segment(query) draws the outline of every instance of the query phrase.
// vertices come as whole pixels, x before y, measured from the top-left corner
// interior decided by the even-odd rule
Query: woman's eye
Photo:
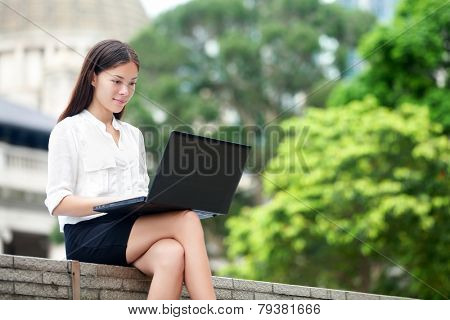
[[[135,83],[130,83],[130,85],[135,86],[137,84]]]
[[[113,83],[118,84],[122,81],[116,80],[112,80]]]

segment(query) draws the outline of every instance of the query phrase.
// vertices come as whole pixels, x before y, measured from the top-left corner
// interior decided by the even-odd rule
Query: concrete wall
[[[54,260],[0,254],[0,299],[71,299],[75,298],[108,300],[113,299],[145,299],[152,279],[133,268],[82,263],[76,261]],[[357,299],[361,300],[372,299],[402,299],[404,298],[354,292],[302,286],[219,277],[214,276],[213,281],[216,292],[217,298],[222,300],[253,299],[264,300],[321,299],[344,300]],[[189,295],[184,285],[181,299],[189,299]]]

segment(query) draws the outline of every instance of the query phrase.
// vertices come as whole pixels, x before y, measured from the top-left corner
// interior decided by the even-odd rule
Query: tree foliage
[[[334,106],[341,106],[354,99],[360,99],[369,94],[373,95],[384,105],[393,108],[400,105],[404,102],[411,102],[430,106],[430,115],[433,120],[444,125],[444,130],[450,134],[450,84],[448,77],[450,70],[450,47],[449,43],[450,17],[449,3],[441,0],[403,0],[400,4],[392,24],[378,26],[364,38],[359,47],[362,57],[366,57],[367,69],[354,79],[340,84],[331,95],[328,104]]]
[[[264,189],[271,200],[266,204],[252,208],[245,208],[240,215],[230,217],[226,224],[230,232],[226,242],[229,247],[228,256],[234,263],[223,270],[223,274],[259,280],[312,285],[424,298],[445,298],[449,291],[450,259],[450,239],[448,231],[450,227],[450,145],[446,136],[442,134],[442,126],[429,121],[428,109],[405,103],[394,110],[379,106],[372,97],[361,101],[356,101],[340,108],[322,109],[309,108],[304,119],[293,118],[282,123],[288,137],[280,145],[277,157],[273,158],[264,174]],[[305,144],[299,143],[297,134],[301,128],[308,128],[309,135]],[[299,157],[303,157],[307,166],[300,166]]]
[[[143,94],[128,109],[129,117],[142,122],[143,113],[147,112],[147,117],[154,117],[155,110],[146,97],[156,101],[170,112],[163,122],[173,125],[182,123],[191,125],[200,122],[222,122],[226,111],[239,115],[236,124],[263,124],[296,103],[295,96],[300,92],[308,92],[325,79],[323,67],[316,61],[322,50],[319,39],[325,35],[339,42],[335,67],[341,70],[346,67],[342,53],[355,46],[360,36],[369,29],[373,22],[372,16],[363,12],[346,10],[335,4],[323,4],[318,0],[247,1],[243,0],[193,0],[159,17],[131,42],[140,56],[141,70],[137,90]],[[294,108],[285,116],[298,112],[298,108]]]

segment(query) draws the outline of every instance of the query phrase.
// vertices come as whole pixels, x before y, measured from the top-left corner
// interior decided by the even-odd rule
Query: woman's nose
[[[119,91],[119,94],[124,95],[128,95],[129,91],[128,86],[126,85],[122,85]]]

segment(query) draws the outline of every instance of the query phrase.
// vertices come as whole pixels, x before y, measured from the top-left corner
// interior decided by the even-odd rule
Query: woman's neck
[[[90,113],[94,115],[97,119],[104,123],[107,126],[111,126],[112,124],[113,117],[113,113],[98,105],[93,101],[89,107],[87,109]]]

